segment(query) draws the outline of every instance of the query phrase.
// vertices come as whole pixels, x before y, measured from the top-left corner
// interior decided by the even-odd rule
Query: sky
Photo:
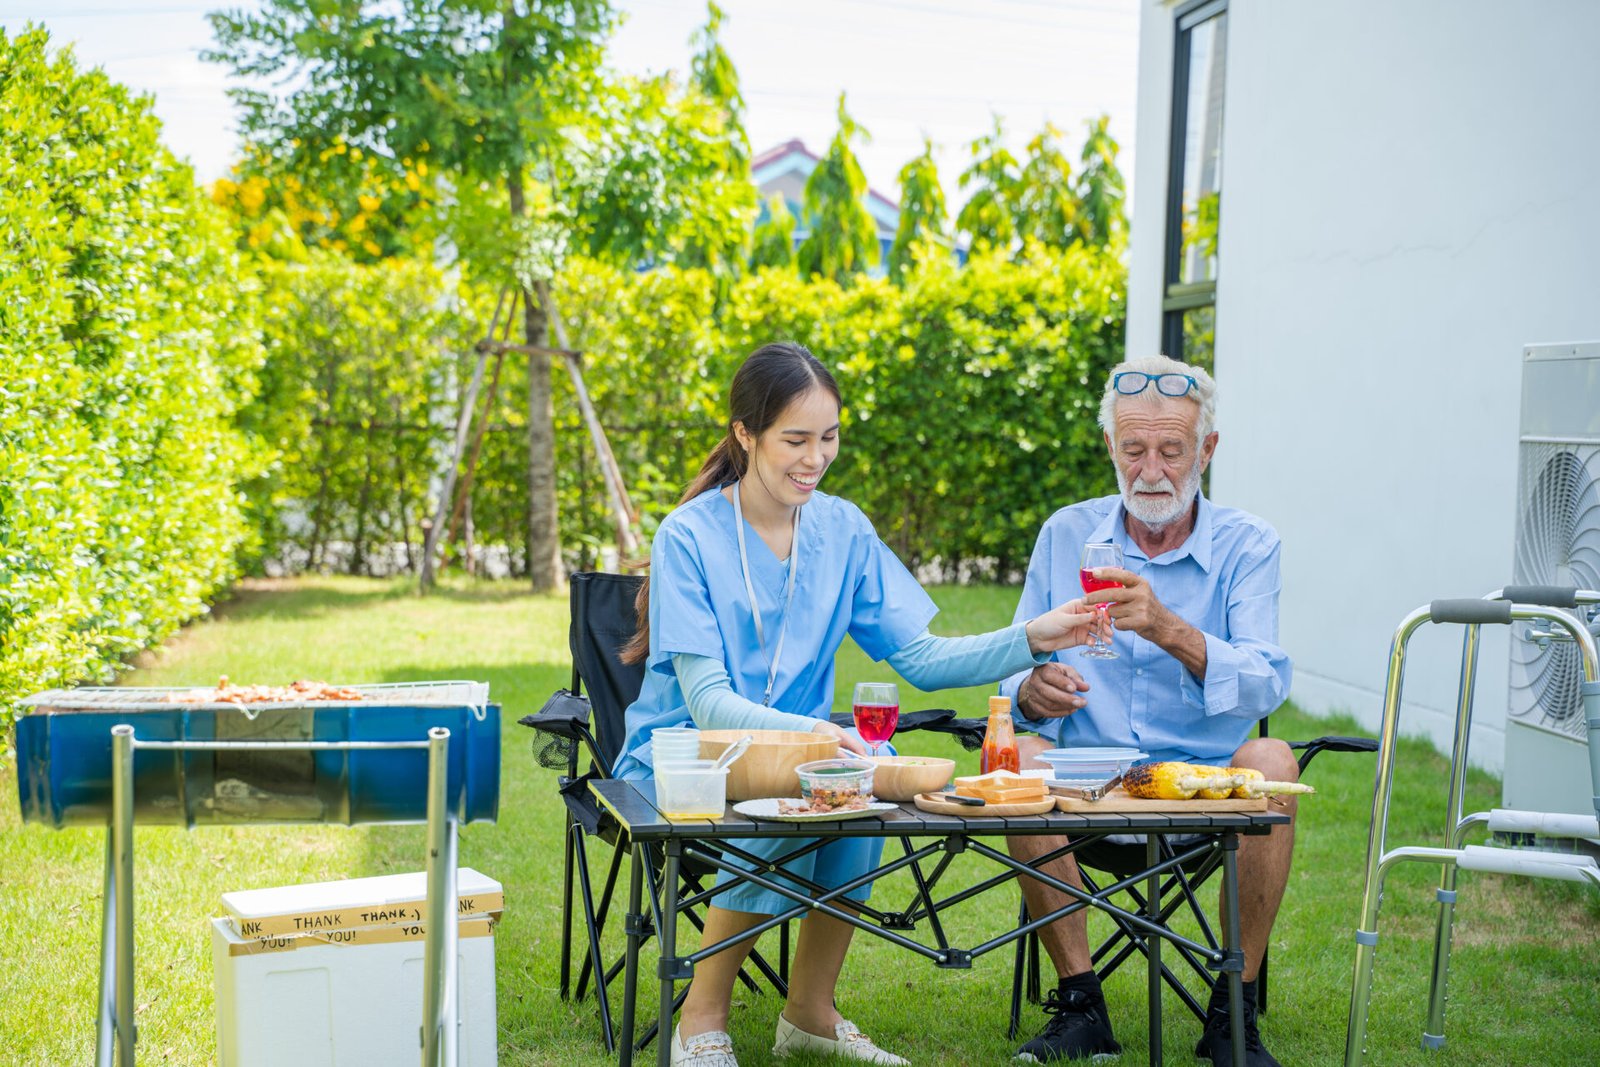
[[[962,201],[956,179],[970,158],[967,145],[1001,115],[1012,151],[1020,151],[1047,120],[1063,130],[1070,157],[1075,159],[1087,119],[1105,112],[1122,147],[1121,170],[1132,181],[1139,0],[719,0],[727,15],[721,37],[738,70],[747,104],[746,129],[755,152],[797,137],[819,155],[833,138],[838,94],[847,92],[849,112],[872,136],[857,151],[870,185],[891,199],[898,199],[898,171],[930,137],[952,208]],[[205,13],[220,7],[255,7],[256,0],[0,0],[0,25],[13,34],[32,20],[51,30],[53,44],[72,44],[81,65],[103,67],[112,79],[153,96],[168,147],[191,160],[202,183],[225,174],[239,150],[225,70],[199,58],[212,41]],[[703,0],[619,0],[626,19],[607,47],[611,67],[637,74],[687,70],[691,33],[706,20]]]

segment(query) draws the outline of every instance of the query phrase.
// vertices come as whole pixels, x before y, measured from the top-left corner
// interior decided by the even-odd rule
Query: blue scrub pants
[[[821,847],[784,865],[779,872],[768,876],[771,880],[790,886],[809,899],[812,891],[782,877],[782,872],[788,871],[830,890],[854,879],[877,866],[884,844],[883,838],[844,838],[828,842]],[[795,906],[794,900],[745,881],[712,899],[712,903],[724,909],[767,915],[777,914]],[[728,843],[761,858],[771,860],[806,845],[815,839],[791,838],[766,838],[762,839],[732,839]],[[873,885],[869,883],[845,895],[847,899],[862,903],[869,898]],[[724,854],[729,863],[749,870],[749,865],[733,855]],[[720,887],[732,880],[734,876],[720,871],[715,884]]]

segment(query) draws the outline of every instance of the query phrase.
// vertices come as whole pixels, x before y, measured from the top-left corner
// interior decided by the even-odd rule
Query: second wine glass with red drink
[[[1084,544],[1080,567],[1080,583],[1086,594],[1109,588],[1121,588],[1121,582],[1093,576],[1093,570],[1110,567],[1122,568],[1124,562],[1121,547],[1114,543],[1100,543],[1092,542]],[[1092,630],[1089,641],[1081,651],[1081,655],[1091,658],[1120,658],[1110,646],[1109,638],[1097,644]],[[1101,617],[1096,629],[1108,629],[1107,614],[1110,604],[1101,603],[1093,606]]]
[[[853,699],[853,717],[858,732],[863,740],[871,746],[873,756],[879,755],[881,746],[889,741],[895,733],[898,724],[899,704],[897,688],[894,683],[876,683],[862,682],[855,685]]]

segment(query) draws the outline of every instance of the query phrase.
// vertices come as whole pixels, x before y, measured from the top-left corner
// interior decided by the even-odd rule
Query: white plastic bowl
[[[1147,759],[1149,754],[1136,749],[1123,747],[1082,747],[1078,748],[1048,750],[1039,754],[1038,758],[1049,766],[1055,779],[1069,781],[1098,780],[1103,781],[1126,771],[1137,762]]]

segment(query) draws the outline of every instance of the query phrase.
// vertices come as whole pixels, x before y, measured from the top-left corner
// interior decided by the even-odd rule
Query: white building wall
[[[1216,500],[1261,514],[1284,538],[1283,642],[1295,659],[1294,699],[1312,712],[1346,710],[1376,726],[1393,628],[1408,610],[1435,597],[1480,595],[1509,581],[1512,556],[1521,351],[1528,342],[1600,339],[1600,63],[1600,5],[1586,0],[1406,0],[1231,0],[1229,15],[1217,317],[1220,443],[1211,488]],[[1142,19],[1136,188],[1128,349],[1147,353],[1158,347],[1174,7],[1149,0]],[[1411,642],[1402,729],[1447,742],[1459,665],[1460,629],[1425,627]],[[1473,761],[1501,766],[1507,651],[1503,632],[1485,634]]]

